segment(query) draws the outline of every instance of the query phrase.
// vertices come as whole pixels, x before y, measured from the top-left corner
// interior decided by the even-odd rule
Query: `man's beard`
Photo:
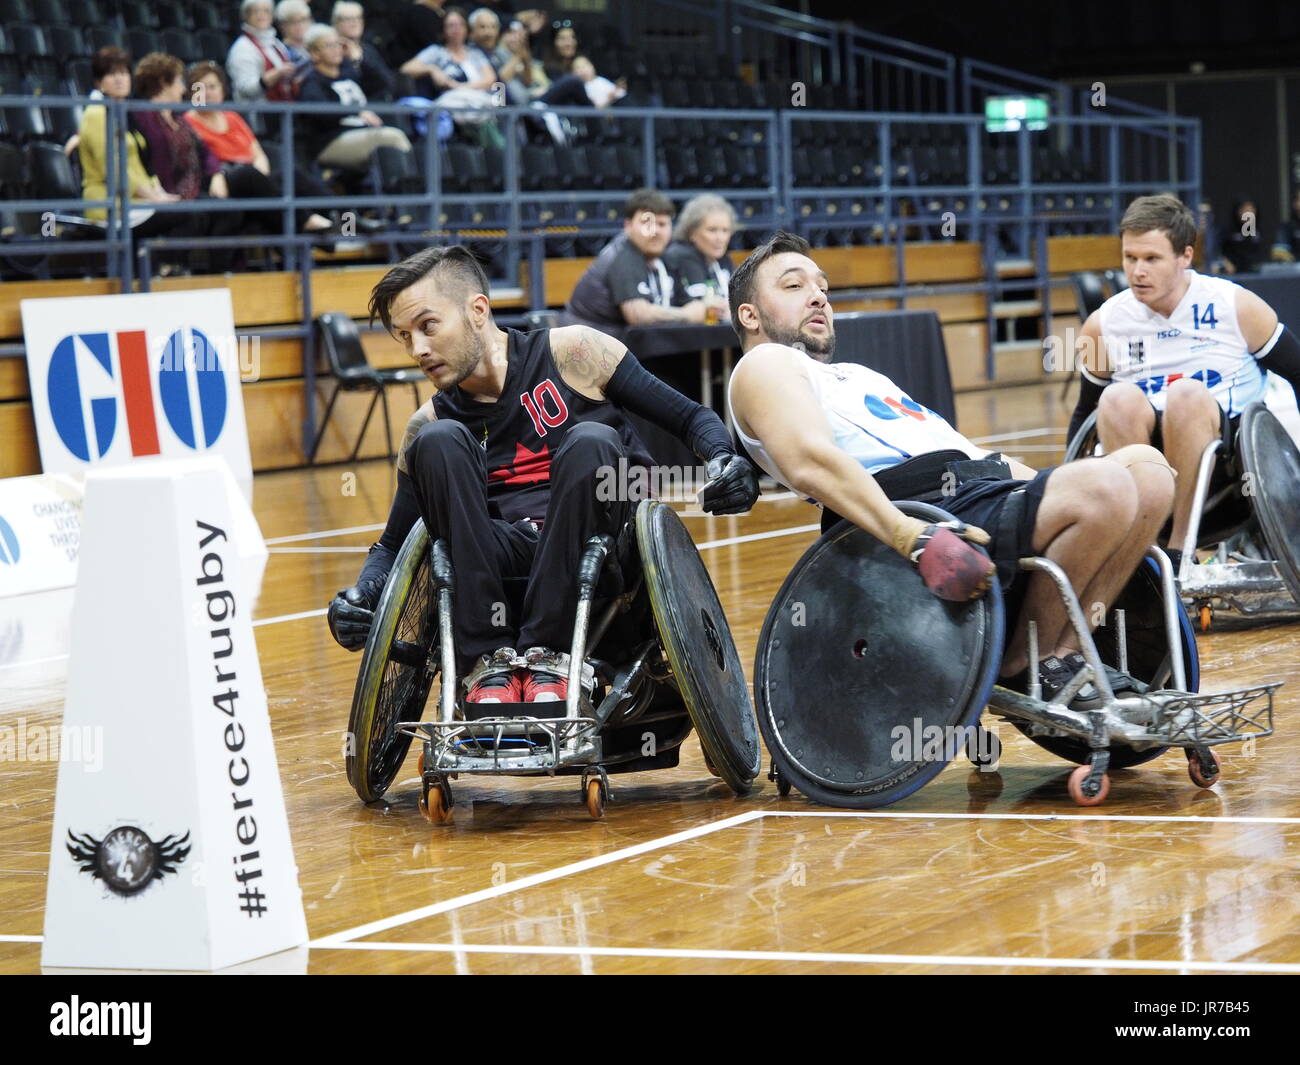
[[[457,376],[449,387],[457,387],[479,367],[487,351],[487,347],[480,333],[473,329],[466,315],[462,311],[462,322],[464,333],[464,342],[459,354]]]
[[[756,308],[763,332],[769,341],[802,350],[824,362],[828,362],[835,348],[835,336],[832,325],[828,319],[827,323],[828,331],[826,337],[813,337],[802,333],[799,328],[788,328],[781,326],[766,315],[761,308]]]

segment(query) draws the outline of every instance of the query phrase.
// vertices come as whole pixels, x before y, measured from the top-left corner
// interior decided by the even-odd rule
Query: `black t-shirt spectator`
[[[349,64],[344,64],[337,78],[330,78],[314,68],[299,82],[299,102],[345,104],[355,109],[351,114],[341,115],[301,113],[294,116],[295,131],[304,155],[314,160],[328,144],[342,133],[352,129],[365,128],[364,123],[356,114],[366,107],[366,96],[352,76],[357,70]]]
[[[429,45],[442,42],[444,17],[425,5],[408,0],[390,13],[387,19],[391,36],[388,48],[388,58],[391,68],[396,69]]]
[[[665,251],[663,257],[665,264],[682,290],[678,297],[690,300],[705,298],[709,295],[711,287],[719,296],[726,297],[733,265],[728,257],[716,261],[708,259],[696,246],[688,241],[673,241]]]
[[[369,101],[385,101],[392,100],[397,78],[376,47],[368,41],[362,41],[363,52],[358,81]]]
[[[603,249],[575,286],[567,307],[568,313],[575,318],[599,328],[612,327],[621,329],[627,325],[621,311],[621,303],[642,297],[659,306],[672,306],[684,303],[680,286],[662,260],[648,261],[625,236],[620,236]]]

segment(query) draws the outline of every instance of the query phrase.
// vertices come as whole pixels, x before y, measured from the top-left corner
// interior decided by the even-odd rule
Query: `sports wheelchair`
[[[1205,632],[1217,618],[1233,623],[1290,621],[1300,618],[1300,451],[1280,421],[1264,402],[1254,402],[1242,412],[1234,441],[1214,440],[1205,449],[1199,462],[1195,500],[1182,550],[1182,562],[1176,577],[1181,598]],[[1095,411],[1068,444],[1065,461],[1100,454]],[[1213,552],[1203,564],[1194,561],[1197,548]],[[1217,462],[1225,466],[1217,481],[1213,478]]]
[[[1191,623],[1176,594],[1170,559],[1158,549],[1151,550],[1094,640],[1064,571],[1046,558],[1022,558],[1021,570],[1045,573],[1058,589],[1088,665],[1054,700],[1042,699],[1036,679],[1026,695],[995,684],[1004,644],[1004,606],[998,586],[969,604],[946,602],[932,595],[909,562],[853,524],[842,520],[812,545],[789,574],[768,611],[758,642],[753,680],[760,727],[772,758],[770,776],[783,797],[793,786],[816,802],[855,809],[888,805],[918,790],[963,750],[978,764],[988,747],[979,719],[986,706],[1051,753],[1080,765],[1069,778],[1068,793],[1079,806],[1099,805],[1109,793],[1108,769],[1138,766],[1177,746],[1185,749],[1192,782],[1207,789],[1220,775],[1215,745],[1271,734],[1275,684],[1198,696],[1199,666]],[[1118,697],[1109,685],[1105,665],[1120,669],[1148,686],[1144,694]],[[1067,705],[1087,681],[1097,687],[1103,703],[1097,710],[1077,711]],[[943,510],[922,503],[900,502],[900,510],[926,521],[952,520]],[[1033,623],[1029,627],[1029,658],[1039,660]]]
[[[761,766],[761,751],[748,684],[713,583],[684,525],[670,507],[649,499],[640,503],[631,526],[639,563],[629,581],[617,561],[618,544],[614,536],[593,536],[584,547],[578,570],[579,600],[569,655],[568,698],[564,704],[468,704],[457,670],[451,616],[456,583],[445,541],[431,542],[424,522],[417,522],[401,548],[382,594],[362,658],[351,709],[347,777],[359,797],[367,803],[381,799],[400,770],[412,739],[420,740],[421,811],[433,824],[450,821],[454,800],[450,782],[462,774],[513,775],[578,775],[589,815],[600,819],[610,792],[607,774],[673,767],[692,728],[698,730],[707,765],[738,795],[748,791]],[[602,574],[616,569],[622,591],[605,602],[599,598]],[[436,679],[441,677],[433,722],[420,720]],[[538,714],[553,706],[555,716]]]

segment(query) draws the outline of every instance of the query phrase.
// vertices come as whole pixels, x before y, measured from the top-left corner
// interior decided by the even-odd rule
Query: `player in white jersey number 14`
[[[1271,369],[1300,392],[1300,341],[1261,297],[1226,279],[1208,277],[1190,270],[1197,230],[1193,213],[1173,195],[1141,197],[1129,206],[1120,225],[1123,265],[1129,288],[1115,295],[1088,318],[1079,335],[1077,350],[1081,370],[1080,395],[1068,433],[1071,439],[1094,408],[1097,412],[1097,433],[1104,453],[1132,444],[1157,444],[1178,474],[1169,545],[1179,547],[1185,538],[1201,455],[1212,440],[1231,431],[1245,404],[1263,397],[1265,372]]]

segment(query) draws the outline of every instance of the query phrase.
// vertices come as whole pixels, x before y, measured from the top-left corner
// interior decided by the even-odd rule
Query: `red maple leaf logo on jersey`
[[[533,453],[521,443],[517,443],[513,465],[501,467],[489,472],[489,480],[519,485],[548,482],[551,459],[548,447],[544,444],[539,452]]]

